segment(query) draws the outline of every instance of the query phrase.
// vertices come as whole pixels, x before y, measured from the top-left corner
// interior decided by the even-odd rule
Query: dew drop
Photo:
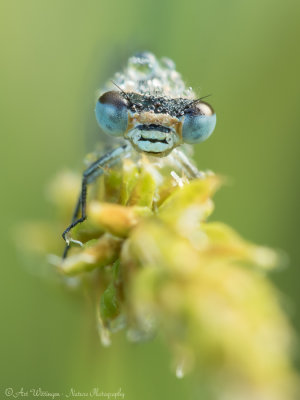
[[[81,282],[80,278],[76,277],[65,277],[65,282],[68,287],[72,289],[76,289],[80,287]]]
[[[180,379],[184,378],[185,374],[184,371],[183,366],[184,365],[180,364],[178,366],[177,364],[176,371],[176,376],[179,380]]]
[[[109,330],[105,327],[101,318],[100,314],[100,310],[101,309],[97,308],[97,328],[100,340],[103,347],[109,347],[111,344],[111,338]]]
[[[150,77],[153,73],[154,71],[157,67],[157,61],[155,57],[152,53],[145,52],[143,53],[139,53],[129,59],[128,64],[129,69],[130,69],[134,70],[132,71],[138,74],[145,79]]]
[[[125,328],[126,326],[126,319],[125,315],[121,314],[119,316],[114,319],[115,320],[110,321],[109,328],[109,332],[110,332],[114,333],[119,331]]]
[[[107,328],[103,327],[103,326],[100,322],[98,325],[98,330],[100,338],[101,343],[103,346],[104,347],[109,347],[111,344],[111,338],[110,333]]]
[[[152,332],[150,332],[140,329],[129,329],[127,332],[127,339],[131,342],[135,343],[147,341],[151,338],[152,338]]]
[[[162,67],[163,67],[170,70],[174,70],[176,67],[176,66],[173,60],[170,59],[166,57],[161,58],[161,63]]]

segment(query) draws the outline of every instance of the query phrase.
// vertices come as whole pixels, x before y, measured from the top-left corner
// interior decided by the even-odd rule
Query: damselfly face
[[[135,150],[159,157],[165,156],[182,143],[198,143],[208,138],[213,131],[216,123],[216,116],[211,106],[197,98],[191,89],[186,89],[180,75],[175,71],[173,61],[166,59],[158,60],[150,53],[141,53],[129,59],[128,65],[123,74],[116,74],[112,83],[120,90],[107,90],[99,97],[96,106],[96,117],[99,124],[105,133],[114,136],[121,136],[130,141]]]

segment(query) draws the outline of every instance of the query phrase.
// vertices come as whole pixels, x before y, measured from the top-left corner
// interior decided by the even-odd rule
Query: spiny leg
[[[77,201],[72,217],[71,222],[71,224],[75,222],[78,216],[81,204],[81,192],[80,194]],[[66,258],[68,252],[70,247],[70,242],[67,242],[64,250],[62,258]]]
[[[173,155],[182,167],[185,172],[186,172],[188,177],[191,178],[202,178],[204,177],[204,173],[200,171],[190,162],[188,158],[181,150],[175,149],[173,151]]]
[[[67,235],[73,227],[82,222],[86,219],[86,205],[87,189],[87,185],[95,181],[98,176],[102,175],[104,171],[104,167],[110,167],[117,163],[122,155],[123,157],[130,153],[132,149],[130,144],[126,144],[115,149],[109,152],[97,160],[93,163],[84,171],[82,179],[81,191],[76,205],[70,225],[68,226],[62,234],[63,239],[66,241],[66,246],[63,254],[63,258],[66,258],[70,245],[71,240],[67,238]],[[80,218],[77,217],[81,208],[81,214]]]

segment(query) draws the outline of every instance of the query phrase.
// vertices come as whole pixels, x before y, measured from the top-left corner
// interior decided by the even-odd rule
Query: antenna
[[[126,92],[118,85],[112,80],[111,81],[120,91],[128,101],[132,107],[133,104],[131,100],[130,99],[130,98]]]
[[[212,94],[207,94],[209,95],[204,96],[193,101],[192,104],[193,104],[197,103],[206,98],[212,96]]]

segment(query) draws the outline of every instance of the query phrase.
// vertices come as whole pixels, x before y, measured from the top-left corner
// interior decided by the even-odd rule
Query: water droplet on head
[[[195,96],[195,95],[193,91],[192,87],[188,87],[185,91],[184,89],[183,95],[189,99],[193,99]]]
[[[170,70],[174,70],[176,67],[176,66],[173,60],[170,59],[166,57],[162,57],[160,61],[162,67],[166,68]]]
[[[142,53],[138,53],[129,59],[128,64],[129,69],[131,69],[136,73],[137,73],[145,78],[149,78],[153,74],[157,67],[157,61],[155,57],[152,53],[144,52]]]
[[[155,90],[160,90],[161,86],[161,82],[156,78],[155,77],[152,81],[152,84],[153,88],[157,89]]]
[[[155,59],[156,61],[156,58],[154,54],[150,52],[146,51],[141,51],[143,52],[139,52],[135,53],[133,57],[140,59],[151,60]]]

